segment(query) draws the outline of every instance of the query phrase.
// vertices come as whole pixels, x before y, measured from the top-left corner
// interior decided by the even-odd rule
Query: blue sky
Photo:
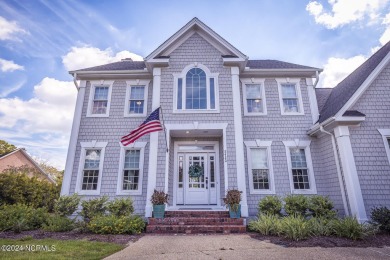
[[[275,59],[323,68],[320,86],[332,87],[390,39],[390,0],[340,0],[318,1],[301,0],[233,1],[204,1],[108,1],[24,1],[2,0],[0,4],[0,138],[27,149],[30,154],[60,168],[64,168],[76,94],[76,90],[67,71],[116,61],[126,57],[141,60],[195,16],[252,59]]]

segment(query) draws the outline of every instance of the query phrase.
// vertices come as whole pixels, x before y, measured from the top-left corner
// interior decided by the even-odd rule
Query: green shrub
[[[309,220],[308,219],[309,226],[310,224],[311,234],[314,236],[328,236],[332,235],[332,231],[330,225],[330,220],[326,218],[314,217]]]
[[[26,230],[32,230],[41,228],[41,227],[47,218],[47,212],[46,208],[36,208],[31,207],[21,204],[16,204],[14,205],[5,205],[1,207],[0,212],[0,230],[2,231],[11,230],[15,232],[20,232]]]
[[[297,214],[298,215],[290,215],[285,217],[281,219],[280,223],[280,227],[279,234],[280,234],[289,239],[297,241],[309,238],[312,232],[310,223],[302,216]]]
[[[265,214],[280,215],[280,213],[282,209],[282,203],[281,199],[277,196],[267,196],[261,200],[258,204],[258,208],[259,214]]]
[[[355,217],[347,217],[343,219],[337,219],[331,220],[330,226],[332,233],[333,234],[339,237],[343,237],[355,240],[359,240],[364,238],[366,236],[370,235],[375,232],[372,228],[372,227],[366,224],[360,224]]]
[[[315,217],[327,218],[332,219],[330,218],[335,218],[337,214],[335,210],[333,210],[334,206],[333,207],[333,202],[327,197],[317,195],[309,198],[308,205],[308,209],[312,216]]]
[[[371,210],[371,223],[377,226],[378,226],[379,230],[388,233],[390,233],[390,209],[386,207],[376,207]]]
[[[59,232],[70,231],[74,229],[74,220],[71,219],[65,216],[61,216],[56,214],[52,214],[54,215],[50,215],[46,220],[46,223],[42,225],[43,230],[48,231],[55,232]]]
[[[254,231],[259,233],[263,235],[276,235],[280,232],[279,231],[280,220],[277,215],[273,214],[260,214],[258,218],[258,219],[251,221],[248,226],[251,231]]]
[[[62,216],[71,216],[77,209],[80,201],[80,197],[76,194],[74,194],[70,196],[62,196],[58,198],[55,202],[54,211],[57,215]]]
[[[297,215],[306,216],[308,207],[309,201],[307,197],[303,195],[289,195],[284,198],[285,204],[285,210],[288,215]]]
[[[145,226],[145,222],[138,216],[126,216],[116,217],[115,215],[111,215],[105,216],[101,215],[94,218],[88,223],[88,229],[94,233],[101,234],[139,234],[144,230]]]
[[[88,223],[90,221],[95,217],[100,216],[105,214],[107,207],[106,202],[107,204],[108,199],[107,195],[102,197],[89,200],[85,200],[81,202],[82,209],[80,213],[84,220],[84,222]]]
[[[31,178],[26,175],[30,169],[25,167],[21,167],[17,168],[11,168],[4,171],[0,176],[0,205],[11,204],[25,204],[34,208],[46,207],[50,212],[53,210],[55,201],[59,196],[59,192],[58,187],[51,183],[37,179],[36,177]]]
[[[133,202],[131,198],[129,197],[130,198],[125,198],[117,199],[110,201],[107,204],[107,208],[110,213],[118,217],[123,216],[127,216],[131,215],[134,211]]]

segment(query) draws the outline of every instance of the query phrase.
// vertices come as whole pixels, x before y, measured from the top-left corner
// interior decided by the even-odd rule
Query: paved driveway
[[[146,235],[136,242],[131,244],[123,250],[112,255],[106,258],[111,260],[116,259],[214,259],[232,259],[236,260],[243,259],[311,259],[330,259],[334,260],[345,259],[390,259],[390,247],[378,248],[321,248],[317,247],[305,248],[288,248],[270,243],[253,239],[248,235],[242,235]]]

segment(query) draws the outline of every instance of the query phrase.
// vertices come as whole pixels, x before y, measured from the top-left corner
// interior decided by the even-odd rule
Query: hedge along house
[[[273,60],[251,60],[195,17],[142,61],[124,60],[109,64],[70,72],[74,77],[78,92],[77,100],[62,190],[62,195],[76,193],[90,197],[108,195],[112,198],[131,196],[137,213],[150,217],[153,208],[149,200],[154,189],[163,190],[171,196],[166,210],[224,210],[222,199],[228,189],[237,188],[242,191],[241,209],[244,217],[257,215],[257,202],[266,195],[315,194],[330,196],[340,215],[356,215],[362,222],[373,205],[390,205],[390,160],[389,141],[390,135],[389,44],[385,46],[334,89],[315,89],[321,69]],[[127,147],[121,145],[120,138],[143,122],[148,115],[158,107],[162,109],[166,132],[156,132],[146,135]]]

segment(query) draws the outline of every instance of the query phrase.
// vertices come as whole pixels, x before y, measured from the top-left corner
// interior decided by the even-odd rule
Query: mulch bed
[[[60,240],[84,240],[91,241],[108,242],[120,244],[125,245],[131,242],[137,241],[142,235],[102,235],[90,233],[83,233],[78,231],[60,232],[49,232],[41,230],[34,230],[30,231],[24,231],[20,233],[15,233],[12,231],[0,232],[0,239],[20,239],[28,237],[35,239],[43,239],[50,238]]]
[[[355,241],[350,239],[335,237],[324,237],[326,236],[318,237],[312,237],[306,240],[296,241],[292,241],[288,239],[282,237],[274,236],[266,236],[255,233],[248,233],[252,238],[273,243],[279,245],[286,247],[321,247],[325,248],[336,247],[379,247],[390,246],[390,235],[380,234],[373,236],[366,237],[365,239]]]

